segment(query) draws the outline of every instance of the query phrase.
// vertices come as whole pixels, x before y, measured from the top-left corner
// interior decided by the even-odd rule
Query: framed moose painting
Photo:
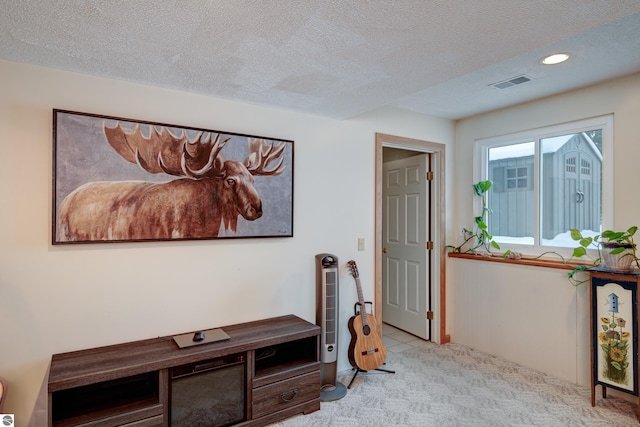
[[[293,141],[105,116],[61,110],[53,110],[53,244],[109,242],[190,240],[203,239],[274,237],[293,237]]]

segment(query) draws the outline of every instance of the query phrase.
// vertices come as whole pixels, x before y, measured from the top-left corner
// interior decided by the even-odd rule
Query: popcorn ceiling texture
[[[590,81],[575,80],[575,72],[561,77],[561,86],[535,87],[535,80],[546,78],[545,71],[531,69],[547,51],[537,51],[560,42],[559,47],[576,51],[584,46],[620,44],[614,54],[627,57],[609,70],[597,69],[592,80],[640,71],[639,43],[640,3],[636,0],[619,0],[615,2],[586,2],[582,0],[566,0],[561,2],[494,0],[482,1],[366,0],[225,0],[217,1],[157,0],[119,1],[106,0],[28,1],[0,0],[0,58],[152,85],[337,118],[347,118],[383,106],[395,106],[452,118],[536,97]],[[534,85],[512,92],[509,99],[486,85],[527,73],[533,73]],[[586,67],[579,59],[572,64],[584,74]],[[621,19],[623,27],[608,24]]]

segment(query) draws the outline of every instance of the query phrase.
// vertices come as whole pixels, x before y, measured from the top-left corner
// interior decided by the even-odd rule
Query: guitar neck
[[[364,326],[369,326],[368,317],[366,312],[366,308],[362,290],[361,283],[359,277],[355,278],[358,296],[358,300],[360,305],[360,314],[362,318],[363,327]]]
[[[359,278],[355,278],[358,296],[358,301],[359,303],[363,308],[365,303],[361,286],[361,283]]]

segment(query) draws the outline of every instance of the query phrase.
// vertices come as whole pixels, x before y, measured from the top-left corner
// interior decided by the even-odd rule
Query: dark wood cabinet
[[[49,400],[49,426],[171,426],[171,371],[184,366],[232,356],[243,363],[244,420],[236,424],[241,426],[262,425],[275,422],[300,413],[309,413],[320,409],[320,365],[318,347],[320,328],[293,315],[288,315],[264,320],[221,327],[230,336],[229,340],[180,348],[170,336],[60,354],[52,355],[48,384]]]
[[[589,269],[590,276],[591,374],[591,394],[592,406],[596,405],[596,386],[601,385],[603,398],[607,398],[607,387],[626,393],[639,396],[640,366],[640,354],[638,346],[639,327],[638,314],[640,271],[614,271],[596,267]],[[640,399],[637,414],[640,421]]]

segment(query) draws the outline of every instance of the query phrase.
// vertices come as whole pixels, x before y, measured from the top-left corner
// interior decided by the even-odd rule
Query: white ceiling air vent
[[[532,79],[524,75],[512,78],[500,82],[494,83],[489,86],[491,86],[498,89],[505,89],[513,86],[522,84],[531,81]]]

